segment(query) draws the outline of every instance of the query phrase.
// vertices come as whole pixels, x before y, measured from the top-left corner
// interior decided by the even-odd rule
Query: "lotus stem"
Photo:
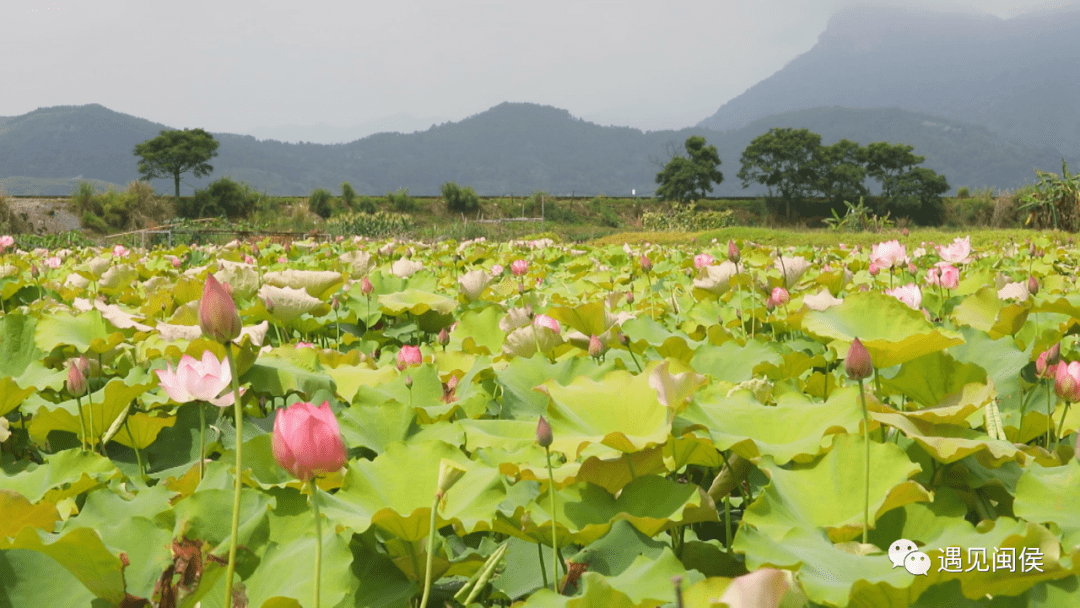
[[[499,562],[505,554],[508,547],[504,542],[492,555],[489,559],[471,592],[463,603],[468,606],[487,582]]]
[[[537,543],[538,551],[538,555],[542,576],[543,586],[546,588],[548,585],[548,581],[542,553],[542,544]]]
[[[238,373],[231,341],[226,344],[226,353],[231,373],[231,381],[234,398],[234,412],[236,433],[234,497],[231,528],[231,535],[226,578],[226,595],[225,608],[230,608],[232,604],[232,591],[235,572],[242,483],[242,471],[243,415],[239,389]]]
[[[625,458],[628,465],[629,470],[632,480],[637,478],[636,476],[631,457],[629,453],[624,453]]]
[[[1053,407],[1053,401],[1051,395],[1050,381],[1047,385],[1048,404],[1047,407],[1047,427],[1045,443],[1046,448],[1049,452],[1051,444],[1052,417]]]
[[[869,419],[865,396],[865,392],[863,380],[861,377],[859,381],[860,395],[863,417],[864,459],[864,478],[865,482],[864,489],[864,502],[863,517],[864,523],[862,535],[862,543],[867,545],[868,539],[869,518],[868,516],[870,471],[869,430]]]
[[[552,559],[553,563],[553,569],[552,590],[558,593],[557,585],[558,577],[558,560],[557,527],[556,522],[557,518],[556,511],[555,488],[553,476],[553,471],[551,463],[550,448],[545,446],[546,459],[549,478],[549,492],[551,508],[552,538],[553,555]]]
[[[80,428],[81,429],[80,442],[83,450],[86,450],[86,442],[89,437],[85,423],[85,419],[81,405],[81,397],[76,397],[79,414]]]
[[[136,454],[140,475],[145,477],[146,472],[144,463],[141,452],[135,441],[132,433],[131,433],[127,418],[125,417],[124,422],[125,429],[127,432],[133,448]]]
[[[442,492],[438,490],[435,495],[431,509],[430,521],[425,573],[425,579],[423,595],[421,601],[420,608],[426,608],[429,599],[432,580],[433,562],[436,528],[436,517],[438,505]]]
[[[1062,437],[1063,429],[1065,421],[1071,402],[1066,401],[1062,416],[1058,426],[1057,432],[1055,436],[1054,443],[1054,449],[1051,451],[1056,451],[1059,443]]]
[[[318,490],[315,478],[310,479],[311,501],[315,517],[316,550],[315,569],[314,602],[314,608],[319,608],[320,602],[322,547],[321,520],[317,495]]]
[[[199,433],[199,481],[201,482],[204,476],[205,458],[205,411],[205,405],[202,401],[198,401],[197,404],[199,411],[200,422]]]
[[[90,448],[93,452],[96,448],[96,437],[94,434],[94,424],[92,395],[92,391],[88,389],[86,395],[88,399],[89,432]]]
[[[729,556],[733,554],[732,541],[731,513],[730,506],[730,494],[724,496],[725,541],[725,543]]]

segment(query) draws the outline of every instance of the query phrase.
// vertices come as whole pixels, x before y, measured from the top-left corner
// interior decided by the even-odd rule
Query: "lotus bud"
[[[1039,283],[1035,276],[1031,275],[1033,276],[1029,276],[1027,283],[1027,287],[1029,292],[1032,296],[1037,295],[1039,288]]]
[[[870,376],[873,371],[873,366],[871,357],[869,352],[858,338],[854,338],[845,361],[845,369],[849,377],[854,380],[861,380]]]
[[[448,459],[443,458],[440,462],[437,491],[436,495],[441,499],[449,489],[459,481],[467,471],[464,467]]]
[[[652,262],[646,255],[642,254],[640,258],[640,265],[644,273],[649,273],[653,266]]]
[[[180,268],[181,264],[181,261],[179,257],[174,257],[172,260],[172,266],[176,269]]]
[[[914,263],[909,262],[907,268],[908,268],[908,272],[913,275],[917,275],[918,274],[918,270]]]
[[[75,360],[69,361],[69,367],[67,377],[67,389],[74,397],[80,397],[87,392],[87,379],[79,364]]]
[[[336,311],[340,309],[340,302],[339,298],[336,296],[332,298],[331,306],[332,310]]]
[[[519,259],[514,261],[511,265],[511,270],[513,275],[517,276],[521,276],[527,273],[528,267],[528,263],[523,259]]]
[[[208,273],[199,307],[199,323],[204,335],[221,343],[229,343],[240,335],[242,323],[234,301],[226,288],[214,278],[213,274]]]
[[[449,333],[445,327],[440,330],[437,336],[437,343],[444,347],[448,344],[450,339],[449,337]]]
[[[598,337],[594,333],[590,338],[588,346],[588,352],[590,357],[599,358],[603,352],[603,345]]]
[[[553,440],[552,430],[549,424],[543,416],[540,416],[536,430],[536,442],[542,447],[547,448],[552,444]]]
[[[40,272],[36,263],[31,265],[31,267],[30,272],[33,279],[37,279],[39,277],[40,273]]]
[[[369,279],[365,275],[361,282],[361,290],[362,294],[369,297],[373,290],[373,286]]]
[[[740,250],[736,245],[733,240],[729,240],[728,245],[728,259],[733,263],[737,264],[740,260]]]
[[[407,389],[411,389],[413,385],[413,381],[411,377],[411,375],[406,375],[405,380],[404,382]]]
[[[632,291],[627,291],[626,294],[626,300],[627,304],[633,304],[633,303],[635,299],[634,295]]]
[[[258,257],[260,254],[260,249],[257,243],[253,243],[251,249],[251,255],[254,257]]]

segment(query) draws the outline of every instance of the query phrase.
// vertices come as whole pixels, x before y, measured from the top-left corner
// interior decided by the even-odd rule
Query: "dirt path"
[[[80,221],[73,212],[68,209],[69,199],[12,199],[8,199],[11,210],[27,221],[31,223],[31,232],[38,234],[46,234],[59,233],[81,229]]]

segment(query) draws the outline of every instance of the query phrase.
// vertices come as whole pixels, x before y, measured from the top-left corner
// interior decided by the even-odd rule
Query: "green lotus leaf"
[[[125,426],[117,434],[113,436],[112,440],[128,447],[136,447],[140,449],[146,449],[156,440],[162,429],[173,426],[176,421],[175,416],[152,415],[142,412],[136,412],[126,417]]]
[[[312,523],[312,512],[307,512],[283,517],[270,514],[270,543],[261,559],[260,565],[244,583],[248,590],[249,606],[261,606],[275,598],[292,598],[304,606],[313,600],[315,579],[308,575],[298,575],[301,571],[297,566],[315,564],[316,540]],[[324,525],[322,531],[322,550],[320,599],[328,606],[338,605],[355,587],[351,571],[353,558],[348,541]],[[293,520],[300,525],[278,525],[283,520]]]
[[[105,272],[101,274],[99,281],[99,288],[103,290],[107,293],[118,293],[138,280],[138,272],[128,264],[118,264],[109,267]]]
[[[300,391],[307,400],[321,390],[332,394],[336,393],[334,382],[328,374],[311,372],[300,367],[287,360],[271,356],[263,356],[240,377],[239,382],[254,387],[259,391],[274,395],[284,395],[291,391]]]
[[[556,593],[549,588],[541,589],[529,596],[527,600],[520,605],[524,608],[590,608],[596,606],[602,606],[606,608],[638,608],[630,598],[622,591],[612,588],[605,578],[585,578],[587,571],[580,582],[583,586],[581,593],[571,597],[564,596]]]
[[[660,365],[656,366],[649,376],[649,384],[657,393],[659,402],[663,405],[672,409],[674,413],[681,412],[684,404],[692,395],[696,391],[707,383],[706,377],[691,370],[687,370],[681,365],[676,365],[676,373],[670,372],[671,362],[663,361]]]
[[[1034,343],[1029,343],[1026,349],[1019,348],[1015,339],[1009,336],[994,340],[985,333],[970,327],[964,327],[959,330],[965,342],[961,345],[950,347],[948,352],[957,362],[973,364],[982,367],[993,382],[999,395],[1006,396],[1021,393],[1020,371],[1033,360],[1031,349]],[[1014,416],[1018,418],[1019,413],[1018,408],[1014,414],[1009,410],[1002,410],[1003,421],[1008,425],[1019,426]]]
[[[15,491],[5,489],[0,491],[0,512],[4,513],[4,518],[0,522],[0,538],[15,536],[23,527],[29,527],[41,529],[47,532],[51,532],[60,517],[55,504],[48,502],[41,502],[35,505],[30,502],[27,498]]]
[[[399,375],[393,367],[385,367],[374,369],[361,365],[353,366],[344,365],[322,371],[331,378],[337,388],[337,393],[346,403],[351,403],[362,386],[373,387],[388,383]]]
[[[1080,515],[1075,506],[1080,503],[1080,462],[1071,459],[1067,464],[1057,467],[1046,468],[1035,466],[1028,467],[1017,482],[1013,510],[1017,517],[1037,523],[1054,523],[1061,529],[1061,543],[1070,552],[1076,551],[1080,541]]]
[[[579,376],[566,387],[551,379],[535,388],[551,397],[551,402],[547,411],[554,438],[551,448],[576,457],[588,443],[600,443],[624,452],[634,452],[665,443],[671,428],[669,410],[659,402],[656,391],[649,386],[649,374],[634,375],[625,371],[615,371],[607,374],[599,381]],[[621,399],[613,399],[612,395],[620,395]]]
[[[47,555],[60,564],[96,596],[114,605],[118,605],[125,599],[125,588],[122,561],[103,544],[97,532],[88,528],[75,528],[58,535],[48,534],[35,528],[23,528],[14,538],[0,538],[0,550],[28,549]]]
[[[111,460],[100,455],[79,450],[66,450],[46,457],[46,465],[39,465],[13,476],[5,478],[5,489],[16,491],[34,503],[44,500],[55,503],[68,496],[76,495],[119,474]]]
[[[37,318],[15,312],[9,312],[0,318],[0,377],[9,376],[17,379],[32,362],[39,359],[42,354],[35,345],[34,337],[36,333]],[[7,391],[0,390],[0,396]],[[0,411],[0,415],[7,412]]]
[[[680,416],[687,421],[701,425],[707,430],[716,449],[723,450],[730,449],[746,459],[755,459],[767,454],[775,463],[783,464],[793,460],[797,462],[808,462],[829,448],[834,442],[833,435],[837,433],[856,433],[861,426],[862,416],[857,387],[845,387],[830,393],[828,402],[821,404],[812,402],[798,393],[787,393],[778,398],[776,406],[766,406],[757,401],[749,390],[739,390],[727,397],[722,387],[708,387],[700,393],[695,401]]]
[[[248,300],[254,297],[260,285],[259,271],[256,265],[230,261],[230,260],[219,260],[220,268],[214,277],[220,282],[229,285],[235,300]],[[268,281],[267,277],[276,273],[267,273],[263,279]]]
[[[623,322],[622,327],[623,332],[631,339],[631,345],[635,352],[641,353],[644,348],[652,346],[659,351],[676,347],[682,350],[692,350],[697,347],[698,343],[692,340],[685,334],[679,331],[671,331],[650,317],[643,316]]]
[[[24,400],[35,392],[35,387],[31,386],[24,389],[19,388],[14,379],[10,377],[2,377],[0,380],[0,416],[3,416],[17,408]]]
[[[571,328],[583,334],[588,339],[591,335],[601,336],[614,325],[616,317],[607,311],[603,302],[595,301],[573,307],[558,307],[547,310],[546,314],[557,320],[566,329]]]
[[[311,297],[319,299],[326,299],[342,286],[343,282],[342,274],[338,272],[328,271],[287,269],[289,270],[267,272],[263,276],[264,283],[278,287],[298,289],[304,289]]]
[[[735,340],[729,340],[718,347],[707,343],[697,347],[689,363],[694,369],[707,374],[718,380],[739,383],[758,376],[768,366],[782,366],[784,357],[777,351],[776,343],[768,343],[757,340],[750,340],[743,346]]]
[[[608,533],[613,523],[624,519],[646,536],[653,537],[660,533],[686,524],[718,520],[715,504],[701,488],[694,484],[683,484],[655,475],[638,477],[623,488],[617,499],[601,487],[590,484],[576,484],[557,490],[556,500],[557,520],[559,527],[558,540],[561,546],[565,543],[589,544]],[[545,491],[525,505],[526,511],[532,515],[528,520],[517,524],[514,534],[526,538],[550,540],[550,499]]]
[[[656,474],[666,474],[668,470],[663,459],[663,447],[658,446],[653,448],[632,453],[625,453],[616,458],[605,459],[594,456],[587,458],[581,465],[577,479],[597,485],[614,494],[638,477]]]
[[[735,552],[746,554],[746,567],[752,571],[767,567],[795,570],[797,580],[809,599],[818,604],[833,606],[868,606],[899,607],[912,605],[919,594],[911,588],[913,579],[926,578],[913,576],[903,568],[894,568],[886,555],[860,555],[832,542],[825,531],[811,527],[795,527],[779,538],[772,537],[768,532],[751,527],[744,527],[739,530],[734,543]],[[857,602],[851,602],[854,597],[864,598]]]
[[[177,502],[174,507],[176,524],[172,533],[174,538],[182,537],[205,540],[212,545],[216,554],[227,551],[231,535],[231,520],[221,514],[232,513],[234,489],[207,489],[206,477],[204,481],[192,495]],[[254,551],[258,548],[253,544],[265,537],[268,513],[272,499],[269,495],[249,488],[242,488],[239,519],[238,543],[246,546],[248,551]],[[210,463],[207,467],[207,474],[211,475],[211,469],[226,471],[225,464]],[[227,485],[232,485],[232,480],[221,474],[220,479],[227,481]]]
[[[942,405],[947,396],[954,395],[962,391],[968,383],[985,383],[987,379],[985,370],[977,365],[970,363],[960,363],[944,351],[930,353],[904,363],[897,374],[891,379],[882,379],[881,384],[892,393],[904,394],[922,406],[928,408]]]
[[[558,360],[553,364],[543,357],[535,357],[528,359],[517,358],[511,361],[502,369],[495,370],[496,380],[502,390],[502,418],[528,419],[534,422],[542,415],[546,415],[549,401],[549,396],[533,389],[549,379],[564,385],[579,377],[598,379],[615,368],[611,365],[597,365],[593,359],[586,357],[570,357]]]
[[[469,310],[461,313],[456,327],[450,335],[451,341],[447,348],[459,348],[468,353],[492,355],[499,353],[505,338],[505,332],[499,328],[498,321],[502,314],[500,310],[492,305],[479,309]]]
[[[952,315],[958,325],[967,325],[989,334],[997,321],[998,313],[1002,310],[1004,303],[997,297],[997,288],[992,285],[987,285],[976,292],[966,297],[953,308]],[[991,338],[996,339],[1001,336],[999,335]]]
[[[0,587],[0,602],[5,602],[5,606],[91,606],[96,596],[59,562],[48,555],[31,549],[8,549],[0,552],[0,571],[4,572],[3,583]]]
[[[130,385],[126,383],[132,379],[113,378],[101,389],[88,396],[82,398],[82,415],[85,421],[86,429],[91,438],[101,438],[117,418],[127,412],[132,401],[144,393],[153,386],[152,382]],[[60,404],[55,410],[43,407],[38,410],[28,428],[31,437],[38,441],[44,442],[49,432],[57,430],[70,432],[79,437],[82,429],[79,419],[77,400],[72,399]],[[137,374],[145,379],[145,374]]]
[[[451,523],[469,533],[489,528],[508,492],[505,480],[499,471],[468,460],[457,448],[442,442],[427,441],[407,444],[400,442],[391,444],[374,461],[362,460],[351,463],[340,492],[326,497],[325,512],[330,520],[362,533],[373,524],[405,541],[417,541],[427,536],[432,501],[435,494],[440,461],[445,457],[469,470],[446,495],[437,515],[440,527]]]
[[[433,293],[412,288],[408,288],[397,292],[378,296],[378,303],[384,312],[395,315],[399,315],[405,312],[417,315],[433,310],[443,315],[451,313],[457,306],[457,302],[453,299]]]
[[[823,311],[808,311],[802,322],[802,330],[817,336],[849,343],[858,337],[871,354],[874,366],[881,369],[901,364],[927,354],[963,343],[961,337],[953,332],[937,329],[927,321],[921,312],[912,309],[895,298],[876,291],[854,293],[846,297],[843,303]]]
[[[1003,463],[1019,458],[1022,463],[1027,457],[1010,442],[992,439],[984,433],[966,427],[934,423],[900,413],[870,412],[871,418],[883,424],[895,427],[917,443],[928,453],[940,462],[947,463],[954,462],[970,455],[978,453],[981,460],[985,459],[988,466],[999,466]]]
[[[771,482],[747,509],[742,521],[776,539],[781,539],[793,529],[823,527],[833,540],[844,541],[857,537],[862,532],[863,502],[866,481],[858,468],[851,465],[863,460],[864,445],[861,435],[840,435],[835,439],[832,450],[813,463],[788,469],[782,468],[769,456],[762,457],[758,467],[770,476]],[[870,481],[870,525],[885,512],[911,502],[931,500],[929,494],[918,483],[907,480],[920,471],[920,466],[910,461],[904,451],[892,444],[871,442],[870,449],[871,476]]]
[[[48,352],[61,345],[71,345],[81,352],[104,353],[126,340],[121,332],[110,333],[100,312],[95,309],[75,316],[62,312],[43,317],[37,323],[34,336],[37,347],[43,351]]]
[[[671,577],[682,576],[684,585],[691,585],[705,578],[700,572],[686,569],[670,549],[666,546],[658,557],[640,555],[623,571],[617,575],[608,577],[596,572],[586,572],[583,576],[583,588],[606,578],[606,583],[614,589],[623,590],[636,607],[653,608],[667,604],[673,593]]]
[[[416,417],[416,409],[396,400],[389,400],[380,405],[354,406],[343,409],[339,415],[339,422],[346,444],[353,447],[364,446],[378,453],[383,452],[389,444],[407,439],[412,434]]]
[[[312,296],[304,289],[285,287],[281,287],[265,284],[258,290],[258,295],[263,301],[272,301],[272,309],[270,313],[274,319],[284,322],[296,321],[305,315],[320,316],[327,314],[330,310],[329,304]]]

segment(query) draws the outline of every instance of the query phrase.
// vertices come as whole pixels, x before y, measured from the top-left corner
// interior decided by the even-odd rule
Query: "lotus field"
[[[1068,606],[1080,603],[1080,464],[1074,454],[1080,419],[1080,301],[1075,274],[1080,252],[1053,234],[1035,234],[1031,242],[972,249],[968,238],[937,244],[772,248],[741,241],[686,245],[587,246],[539,240],[505,243],[368,241],[249,243],[165,249],[20,250],[0,238],[0,448],[0,607],[391,606],[743,607]]]

